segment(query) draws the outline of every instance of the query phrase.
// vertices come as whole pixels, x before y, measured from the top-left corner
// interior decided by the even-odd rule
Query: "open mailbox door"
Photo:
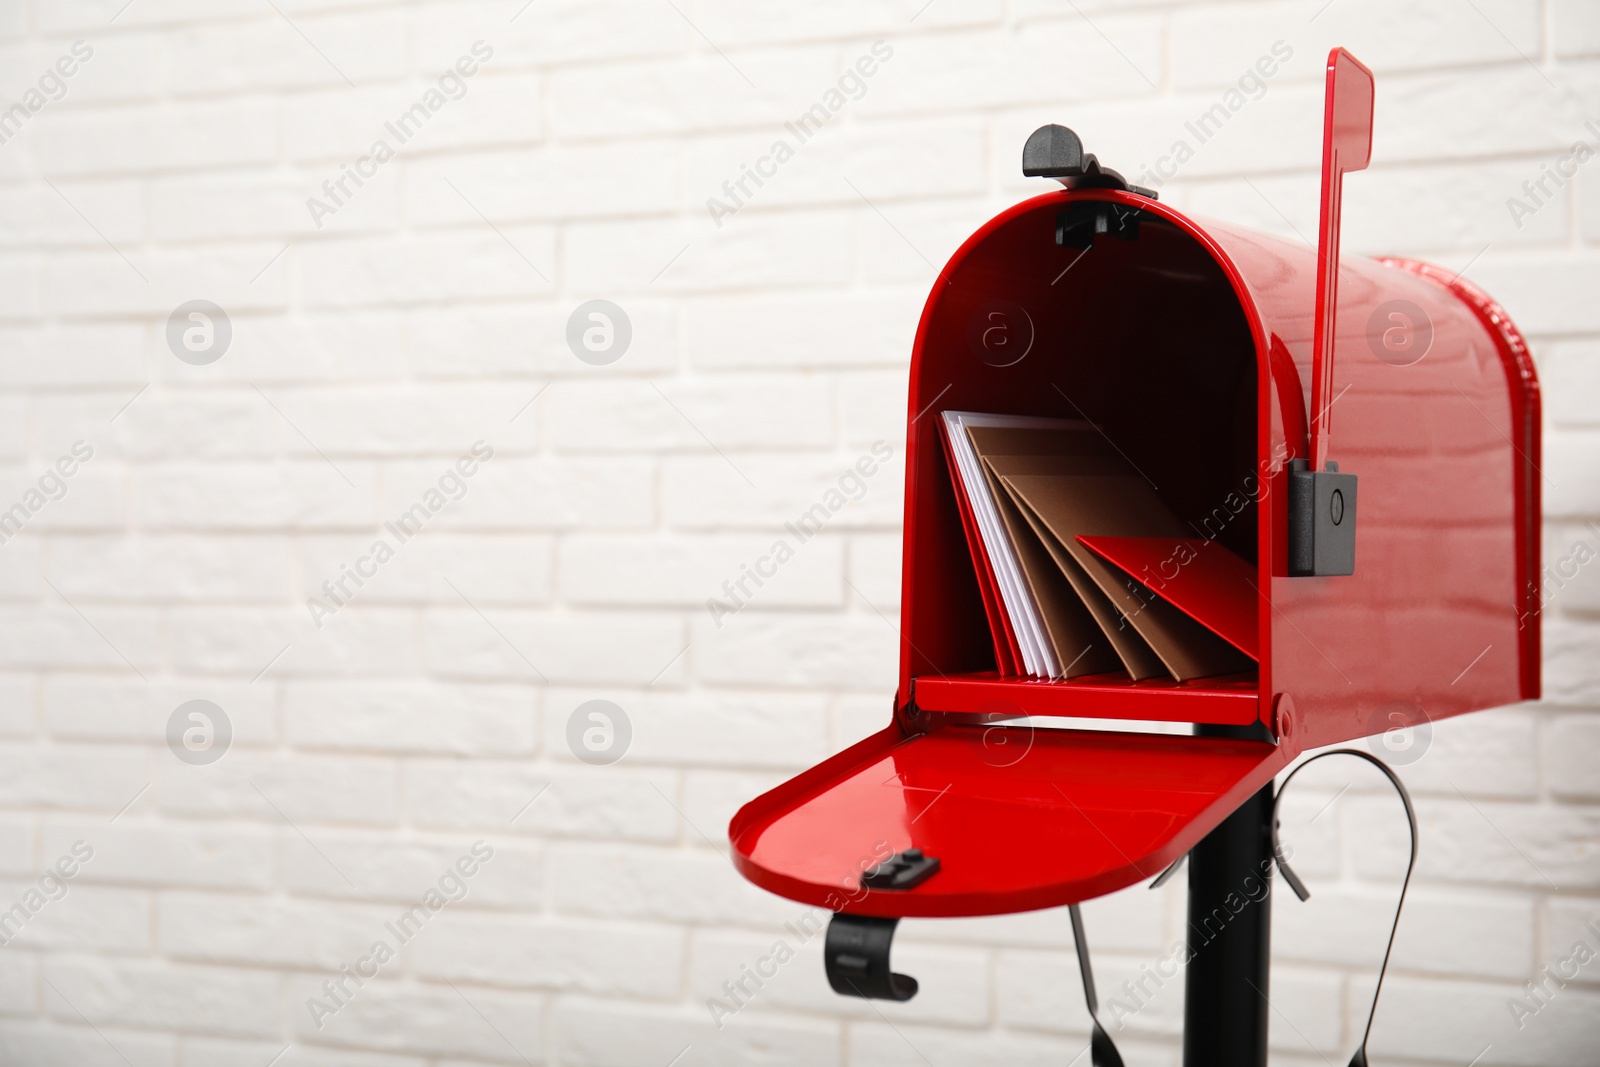
[[[1306,749],[1539,695],[1539,394],[1523,338],[1493,300],[1450,272],[1405,260],[1338,257],[1340,178],[1368,162],[1373,96],[1370,72],[1337,49],[1328,67],[1321,247],[1316,249],[1224,222],[1189,218],[1101,166],[1066,128],[1045,127],[1028,140],[1023,169],[1064,186],[1001,211],[962,245],[940,275],[922,316],[910,368],[900,670],[892,722],[882,731],[744,806],[729,826],[735,862],[750,881],[795,900],[858,916],[966,916],[1068,905],[1153,877],[1182,856]],[[1029,677],[993,630],[997,595],[975,557],[940,415],[976,411],[1087,423],[1197,540],[1218,546],[1250,593],[1213,612],[1252,656],[1247,669],[1183,680],[1111,670],[1073,676]],[[1089,535],[1082,543],[1130,572],[1163,558],[1158,543]],[[1125,720],[1132,732],[1077,727],[1079,720]],[[1186,590],[1204,615],[1211,576]]]

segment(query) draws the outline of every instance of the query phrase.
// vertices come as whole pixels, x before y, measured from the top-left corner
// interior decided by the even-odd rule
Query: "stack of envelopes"
[[[1134,680],[1168,677],[1175,681],[1252,671],[1259,656],[1254,566],[1216,542],[1199,538],[1163,503],[1156,485],[1090,422],[946,410],[944,440],[1002,674],[1061,679],[1124,672]]]

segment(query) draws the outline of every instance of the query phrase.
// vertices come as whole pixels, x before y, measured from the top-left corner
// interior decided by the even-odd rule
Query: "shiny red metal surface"
[[[1501,308],[1450,272],[1404,260],[1340,259],[1333,329],[1338,427],[1327,457],[1360,480],[1355,574],[1290,578],[1287,569],[1287,461],[1310,456],[1319,288],[1316,250],[1228,223],[1196,219],[1129,191],[1083,188],[1050,192],[1010,207],[977,229],[941,271],[918,326],[910,374],[899,684],[890,728],[745,806],[729,826],[737,866],[751,881],[796,900],[871,915],[957,915],[1005,912],[1078,901],[1154,875],[1303,750],[1539,695],[1539,392],[1527,347]],[[1248,562],[1257,594],[1257,674],[1177,683],[1090,677],[1057,682],[1003,677],[940,440],[937,412],[948,408],[1092,420],[1189,526]],[[1262,741],[1066,730],[1022,730],[992,721],[1015,714],[1260,726]],[[1081,200],[1142,212],[1136,240],[1102,236],[1086,251],[1055,243],[1057,214]],[[941,871],[914,890],[862,893],[858,865],[876,849],[910,846],[941,858]],[[1006,362],[988,358],[970,326],[1001,313],[1012,330]]]
[[[886,916],[977,915],[1043,908],[1081,901],[1157,875],[1285,764],[1284,751],[1268,743],[1182,736],[1035,729],[1024,739],[997,744],[994,727],[954,726],[908,738],[893,726],[743,808],[732,832],[735,863],[749,880],[783,896],[854,914]],[[911,891],[868,890],[858,883],[861,872],[894,852],[913,847],[941,860],[941,872]]]

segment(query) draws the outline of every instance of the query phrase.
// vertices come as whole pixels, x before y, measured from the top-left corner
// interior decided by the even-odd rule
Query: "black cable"
[[[1410,855],[1393,923],[1375,988],[1372,1004],[1361,1042],[1350,1062],[1350,1067],[1367,1067],[1367,1045],[1406,894],[1418,855],[1418,824],[1410,797],[1402,782],[1391,768],[1381,760],[1366,752],[1355,749],[1340,749],[1313,756],[1293,769],[1279,787],[1274,801],[1272,817],[1272,849],[1276,864],[1286,881],[1301,901],[1309,900],[1310,892],[1289,866],[1280,846],[1278,809],[1285,791],[1295,775],[1312,763],[1330,756],[1346,755],[1358,757],[1377,767],[1395,788],[1403,803],[1410,830]]]
[[[1069,905],[1069,910],[1086,1003],[1092,1023],[1091,1042],[1091,1067],[1124,1067],[1122,1059],[1110,1037],[1098,1020],[1098,1001],[1090,962],[1089,953],[1079,904]]]

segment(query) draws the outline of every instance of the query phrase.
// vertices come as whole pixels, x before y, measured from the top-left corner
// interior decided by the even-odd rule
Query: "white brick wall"
[[[0,509],[81,439],[95,455],[0,553],[0,911],[82,840],[94,855],[0,952],[0,1063],[157,1067],[932,1065],[1075,1062],[1088,1036],[1064,913],[904,924],[896,961],[924,982],[912,1003],[871,1007],[827,992],[816,938],[720,1032],[704,1005],[807,910],[751,888],[717,853],[736,805],[885,722],[894,675],[905,360],[933,267],[996,209],[1036,190],[1017,173],[1021,139],[1043,121],[1069,122],[1108,164],[1137,175],[1278,40],[1294,55],[1161,193],[1169,202],[1291,236],[1314,227],[1322,55],[1344,43],[1379,73],[1375,165],[1349,183],[1346,251],[1426,256],[1485,285],[1530,333],[1546,389],[1547,558],[1566,556],[1600,512],[1600,161],[1518,228],[1505,202],[1600,123],[1600,12],[1590,0],[836,0],[758,4],[712,0],[3,0],[0,4],[0,111],[82,40],[94,53],[0,151]],[[1407,769],[1424,829],[1422,860],[1372,1039],[1377,1063],[1600,1065],[1600,963],[1590,964],[1519,1029],[1506,1004],[1600,917],[1600,569],[1584,566],[1545,611],[1547,702],[1438,724],[1427,756]],[[1358,1037],[1405,848],[1392,797],[1364,777],[1317,823],[1307,822],[1353,775],[1323,764],[1291,805],[1310,904],[1280,897],[1274,938],[1275,1063],[1344,1062]],[[1137,887],[1087,905],[1104,999],[1162,957],[1183,931],[1181,882],[1158,894]],[[864,90],[720,228],[703,206],[880,38],[895,48]],[[717,625],[703,606],[880,440],[896,453],[748,607]],[[305,207],[479,40],[494,50],[464,86],[321,226]],[[454,499],[318,627],[307,609],[480,438],[495,449]],[[451,901],[358,988],[343,975],[480,840],[494,851]],[[609,367],[579,362],[565,344],[568,314],[592,297],[620,302],[633,322],[632,347]],[[1119,1031],[1129,1064],[1177,1064],[1182,995],[1171,981]],[[568,715],[596,698],[625,708],[634,738],[621,764],[586,766],[567,748]],[[167,315],[196,297],[224,307],[234,336],[220,361],[193,367],[167,350]],[[233,747],[209,767],[180,763],[164,740],[172,710],[196,698],[226,709]],[[349,1002],[319,1026],[306,1001],[342,978]]]

